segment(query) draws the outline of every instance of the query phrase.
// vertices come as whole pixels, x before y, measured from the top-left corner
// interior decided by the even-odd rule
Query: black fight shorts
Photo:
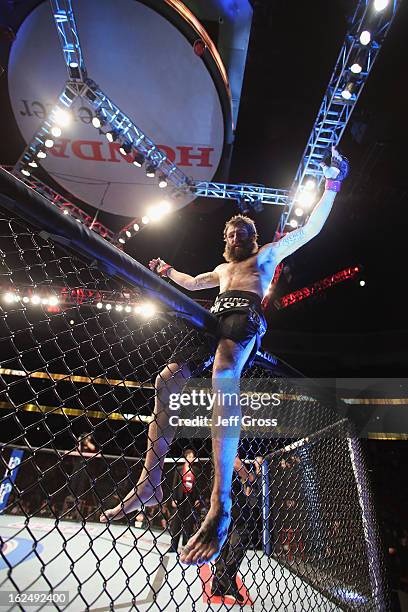
[[[212,365],[219,340],[223,338],[230,339],[239,344],[244,348],[256,337],[255,344],[245,365],[245,369],[251,367],[261,344],[261,340],[266,330],[266,322],[262,310],[260,297],[253,292],[239,291],[227,291],[218,295],[210,311],[219,319],[215,338],[204,333],[204,338],[197,339],[197,331],[193,330],[178,344],[168,363],[187,364],[193,375],[197,376]]]

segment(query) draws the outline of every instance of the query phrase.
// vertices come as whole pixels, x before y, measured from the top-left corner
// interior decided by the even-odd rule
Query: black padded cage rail
[[[1,540],[0,601],[11,610],[26,608],[68,610],[209,610],[234,609],[235,599],[214,594],[215,582],[227,592],[238,591],[245,606],[258,610],[388,610],[388,598],[377,525],[360,444],[346,418],[340,418],[337,403],[316,387],[305,393],[288,368],[273,356],[259,355],[256,366],[245,372],[241,383],[249,395],[269,391],[274,384],[285,398],[285,426],[277,431],[243,429],[238,453],[247,476],[235,472],[232,485],[233,519],[229,536],[216,563],[199,567],[183,567],[174,551],[196,530],[208,509],[213,474],[210,428],[180,429],[164,462],[161,502],[105,525],[98,521],[104,510],[120,503],[141,475],[157,391],[158,376],[182,339],[203,363],[211,352],[203,353],[215,328],[212,315],[115,247],[67,216],[8,173],[0,171],[0,285],[3,292],[0,298],[0,424],[1,460],[0,511]],[[155,305],[156,313],[144,319],[140,306],[147,297]],[[191,469],[195,494],[187,493],[184,476]],[[198,381],[210,387],[211,370],[207,368]],[[81,299],[62,302],[60,288]],[[184,457],[189,448],[197,455],[191,466]]]

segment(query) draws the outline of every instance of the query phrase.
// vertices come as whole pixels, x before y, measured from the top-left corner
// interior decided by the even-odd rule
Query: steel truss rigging
[[[265,205],[278,205],[284,208],[275,234],[275,238],[306,222],[306,214],[301,218],[292,215],[293,206],[302,206],[304,191],[310,189],[310,183],[306,187],[307,182],[313,180],[316,188],[323,177],[319,165],[326,148],[333,143],[339,143],[396,14],[401,0],[392,0],[379,11],[377,0],[359,0],[349,24],[347,33],[315,122],[290,190],[247,184],[225,184],[192,180],[181,171],[129,117],[88,77],[81,48],[71,0],[50,0],[52,11],[68,73],[68,79],[55,107],[34,135],[14,167],[14,173],[29,176],[47,151],[46,141],[52,142],[51,131],[60,108],[69,109],[79,97],[88,102],[100,124],[99,129],[112,132],[112,138],[123,146],[127,147],[126,154],[140,155],[169,179],[179,193],[191,192],[197,196],[235,200],[242,213],[251,208],[258,212]],[[115,241],[123,243],[131,234],[129,227],[140,226],[136,218],[116,235]]]
[[[63,214],[68,214],[94,231],[110,242],[116,243],[116,234],[92,216],[87,213],[78,206],[66,198],[39,179],[31,175],[27,177],[23,175],[22,179],[24,183],[49,200],[59,208]],[[10,166],[1,166],[6,170],[10,172],[14,169]]]
[[[68,79],[58,100],[63,109],[69,109],[78,98],[85,100],[95,112],[105,132],[112,131],[114,140],[123,145],[130,145],[130,153],[138,153],[171,181],[176,188],[184,192],[189,190],[190,180],[177,166],[170,161],[167,157],[143,131],[135,125],[132,121],[87,75],[74,16],[71,0],[50,0],[50,2],[68,73]],[[51,130],[57,119],[57,114],[61,107],[57,104],[35,134],[15,165],[14,173],[22,173],[27,176],[31,175],[32,161],[38,165],[38,152],[46,152],[46,140],[52,141],[52,134]]]
[[[308,180],[313,179],[319,184],[322,179],[322,173],[319,165],[325,151],[330,145],[339,143],[377,57],[386,36],[395,17],[400,0],[393,0],[382,11],[376,12],[374,0],[360,0],[350,21],[348,30],[316,119],[303,154],[290,191],[294,196],[288,199],[287,204],[281,216],[277,230],[280,236],[288,227],[293,207],[297,202],[304,189]],[[370,34],[367,43],[368,36],[362,37],[363,32]]]

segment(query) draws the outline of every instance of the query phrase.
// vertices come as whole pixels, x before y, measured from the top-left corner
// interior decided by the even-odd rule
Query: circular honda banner
[[[212,180],[219,164],[224,144],[224,120],[220,98],[213,80],[204,62],[184,35],[170,22],[151,8],[134,0],[72,0],[85,65],[88,75],[115,104],[188,176],[196,180]],[[120,144],[109,141],[92,126],[93,111],[85,99],[77,99],[70,110],[71,120],[41,163],[48,173],[69,192],[102,211],[132,217],[142,214],[146,207],[163,199],[165,191],[158,188],[157,181],[146,176],[144,168],[138,168],[119,152]],[[15,118],[25,141],[29,142],[58,99],[68,77],[61,47],[49,2],[44,2],[32,11],[21,26],[11,50],[8,75],[10,97]],[[181,201],[183,205],[195,197],[190,195]]]

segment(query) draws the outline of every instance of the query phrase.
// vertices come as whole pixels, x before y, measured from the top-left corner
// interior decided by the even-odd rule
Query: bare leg
[[[127,494],[122,503],[111,509],[103,511],[100,517],[101,522],[119,519],[130,513],[140,510],[144,506],[153,506],[162,501],[163,495],[161,484],[164,460],[174,437],[176,427],[169,424],[170,415],[168,407],[169,394],[179,393],[187,380],[192,374],[186,365],[182,366],[172,363],[165,367],[157,377],[155,386],[156,392],[154,414],[154,420],[150,423],[148,433],[148,444],[144,466],[136,487]]]
[[[241,410],[239,401],[215,402],[212,418],[212,439],[214,463],[214,482],[209,511],[202,525],[196,534],[190,538],[180,557],[181,562],[188,564],[203,564],[216,559],[227,537],[231,516],[231,488],[233,469],[239,441],[241,421]],[[213,367],[213,392],[236,394],[239,398],[239,381],[242,369],[250,354],[255,342],[255,337],[244,350],[239,344],[227,339],[221,339],[218,346]],[[218,425],[220,419],[228,419],[228,425]]]

